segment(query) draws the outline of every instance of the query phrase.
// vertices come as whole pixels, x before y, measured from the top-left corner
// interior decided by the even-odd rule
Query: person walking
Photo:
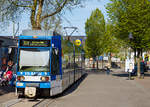
[[[1,73],[1,78],[5,72],[7,68],[7,58],[3,57],[2,60]]]
[[[145,64],[144,66],[144,61],[141,61],[140,64],[140,69],[141,77],[140,78],[144,79],[144,68]]]
[[[110,63],[108,61],[106,68],[106,72],[108,76],[110,73]]]

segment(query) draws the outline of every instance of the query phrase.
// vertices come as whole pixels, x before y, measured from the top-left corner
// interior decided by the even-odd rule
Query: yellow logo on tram
[[[77,46],[80,46],[81,44],[81,40],[77,39],[75,42],[76,47]]]

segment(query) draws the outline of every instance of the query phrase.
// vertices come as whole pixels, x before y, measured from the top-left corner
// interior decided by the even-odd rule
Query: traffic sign
[[[80,39],[76,39],[78,40],[75,40],[75,45],[77,46],[81,46],[82,42]]]

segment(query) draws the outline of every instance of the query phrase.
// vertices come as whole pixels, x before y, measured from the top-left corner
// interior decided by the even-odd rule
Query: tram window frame
[[[49,51],[50,52],[50,50],[47,49],[44,49],[44,48],[19,48],[19,51],[18,52],[19,52],[19,55],[17,60],[18,60],[18,63],[17,63],[17,72],[29,72],[29,71],[22,71],[22,70],[20,70],[19,66],[20,66],[20,52],[21,52],[21,50],[28,50],[28,51],[34,51],[35,49],[36,51],[40,51],[40,49],[45,50],[45,51]],[[50,72],[50,56],[49,55],[48,66],[47,65],[48,68],[47,71],[35,71],[35,72]],[[30,71],[30,72],[33,72],[33,71]],[[39,50],[38,49],[39,49]]]
[[[58,48],[52,48],[51,59],[51,75],[60,75],[60,56],[59,53],[60,55],[59,50]],[[56,56],[55,57],[53,56],[55,53]],[[56,53],[56,49],[57,51],[57,56]],[[53,53],[54,53],[54,54],[53,55]],[[56,58],[57,58],[57,59],[56,60]]]
[[[20,46],[27,47],[50,47],[51,45],[51,40],[40,40],[26,39],[21,39],[20,42]],[[32,44],[31,46],[32,42],[44,42],[44,44],[42,45],[37,45],[37,43],[33,45]],[[24,41],[29,42],[27,46],[26,44],[25,46]]]

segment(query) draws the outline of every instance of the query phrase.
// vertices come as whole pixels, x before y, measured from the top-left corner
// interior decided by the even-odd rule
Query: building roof
[[[0,42],[1,42],[0,46],[3,47],[16,47],[17,45],[17,37],[9,36],[0,36]]]

